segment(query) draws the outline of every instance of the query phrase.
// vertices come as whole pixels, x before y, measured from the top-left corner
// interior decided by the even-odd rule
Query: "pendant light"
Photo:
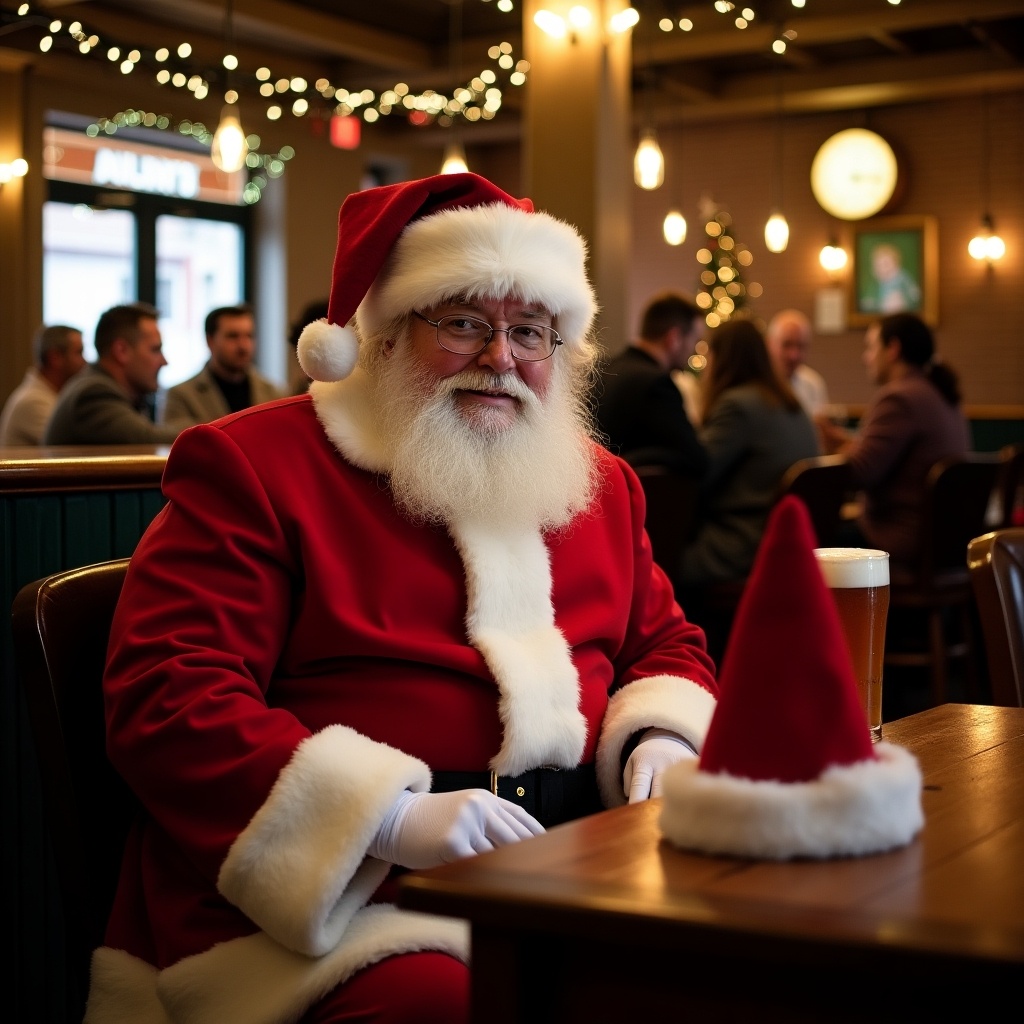
[[[687,222],[681,210],[679,180],[684,159],[683,148],[683,134],[677,132],[673,152],[674,159],[671,169],[669,186],[676,202],[666,215],[662,224],[663,235],[666,243],[672,246],[679,246],[685,241],[687,232]]]
[[[633,160],[634,180],[637,186],[646,190],[655,190],[663,184],[665,173],[665,160],[654,129],[651,108],[651,99],[654,84],[652,71],[648,63],[646,74],[646,84],[643,93],[645,127],[641,130],[639,142]]]
[[[775,156],[773,176],[773,208],[765,227],[765,243],[768,250],[773,253],[781,253],[787,248],[790,234],[788,223],[782,211],[783,146],[782,91],[781,66],[776,64],[777,100],[775,142]]]
[[[687,232],[687,224],[684,216],[678,208],[674,208],[667,213],[663,223],[663,235],[668,245],[679,246],[685,241]]]
[[[456,90],[461,66],[462,0],[452,0],[449,9],[449,74],[453,90]],[[458,135],[458,129],[452,128],[453,138],[445,148],[440,174],[466,173],[469,169],[463,145]]]
[[[225,80],[226,87],[225,104],[222,109],[220,120],[212,141],[211,150],[211,159],[217,168],[227,173],[233,173],[243,169],[248,151],[248,146],[237,107],[237,93],[230,88],[231,67],[235,62],[235,58],[231,51],[233,47],[233,33],[232,0],[226,0],[225,9],[225,41],[228,52],[224,59],[226,71]]]
[[[663,184],[665,167],[663,154],[658,143],[654,129],[648,128],[641,133],[640,141],[634,157],[634,181],[640,187],[647,190],[655,190]]]

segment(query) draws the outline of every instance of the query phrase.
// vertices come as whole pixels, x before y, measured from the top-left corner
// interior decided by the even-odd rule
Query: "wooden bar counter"
[[[170,446],[134,445],[41,447],[0,446],[0,491],[7,493],[45,492],[158,487]]]
[[[998,1009],[1006,998],[1019,1007],[1024,974],[1024,709],[948,704],[885,725],[883,738],[906,747],[918,757],[924,776],[925,829],[908,847],[876,856],[824,861],[765,862],[687,853],[672,847],[659,832],[660,799],[609,811],[556,828],[533,840],[402,879],[401,904],[412,909],[467,918],[472,928],[473,1022],[570,1022],[785,1021],[815,1022],[948,1020]]]

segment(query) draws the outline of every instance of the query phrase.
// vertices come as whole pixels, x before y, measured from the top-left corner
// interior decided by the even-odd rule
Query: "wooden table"
[[[884,726],[884,738],[909,748],[919,759],[924,776],[925,829],[910,846],[889,853],[854,859],[773,863],[684,853],[661,838],[658,822],[661,800],[612,810],[556,828],[539,838],[461,862],[403,877],[400,903],[411,909],[467,918],[472,926],[474,1022],[634,1022],[811,1021],[948,1020],[1001,1007],[1002,992],[1013,1001],[1007,1014],[1016,1019],[1024,993],[1024,708],[944,705]]]

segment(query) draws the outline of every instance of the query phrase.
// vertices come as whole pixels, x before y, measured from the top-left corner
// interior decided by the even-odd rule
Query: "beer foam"
[[[817,548],[814,552],[826,584],[831,589],[847,589],[885,586],[889,585],[889,556],[887,552],[875,549],[848,548]]]

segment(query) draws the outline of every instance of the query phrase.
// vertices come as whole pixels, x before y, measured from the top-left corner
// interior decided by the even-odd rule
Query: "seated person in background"
[[[969,426],[960,404],[961,396],[956,372],[938,359],[931,328],[915,314],[904,313],[888,315],[869,327],[865,336],[864,361],[869,377],[879,388],[854,434],[820,417],[817,424],[829,452],[844,452],[849,459],[853,484],[863,491],[864,507],[855,532],[850,532],[847,543],[884,549],[896,563],[913,564],[919,553],[924,485],[931,467],[942,458],[966,454],[971,446]]]
[[[85,366],[82,333],[76,328],[62,325],[42,326],[32,339],[33,367],[28,369],[22,382],[9,397],[0,416],[0,445],[41,445],[47,423],[56,404],[59,392],[66,382]]]
[[[788,383],[808,415],[813,420],[828,403],[828,394],[825,382],[821,375],[806,363],[812,339],[812,329],[810,319],[799,310],[786,309],[777,313],[770,321],[766,330],[765,341],[774,367],[779,376]]]
[[[709,338],[708,364],[702,376],[704,387],[704,417],[699,436],[709,458],[708,472],[701,485],[699,520],[694,540],[683,549],[677,577],[683,602],[688,594],[711,582],[743,579],[750,571],[768,515],[778,497],[780,481],[788,468],[798,460],[819,454],[814,426],[788,385],[774,372],[761,332],[750,320],[737,319],[716,328]]]
[[[67,383],[61,392],[44,434],[44,444],[51,445],[155,444],[172,442],[182,428],[154,423],[148,415],[148,400],[157,391],[159,370],[167,363],[162,352],[162,341],[157,322],[159,313],[153,306],[137,303],[113,307],[102,314],[97,325],[94,338],[98,358]]]
[[[642,315],[639,338],[603,367],[597,409],[598,428],[607,439],[605,443],[610,450],[637,464],[642,461],[664,463],[689,476],[701,477],[706,469],[707,459],[684,409],[682,397],[671,376],[671,371],[685,366],[701,333],[703,322],[697,305],[682,295],[667,293],[651,300]]]
[[[105,684],[109,755],[147,811],[130,837],[105,947],[95,953],[89,1006],[96,1020],[125,1020],[141,1004],[165,1021],[184,1003],[195,1019],[283,1021],[463,1022],[467,1019],[467,935],[462,922],[403,912],[389,905],[401,870],[429,867],[519,840],[601,807],[658,796],[664,767],[699,750],[715,703],[713,670],[700,629],[685,620],[643,534],[643,494],[631,469],[593,442],[587,412],[595,349],[589,333],[596,305],[585,271],[585,245],[574,229],[466,172],[372,189],[349,195],[342,208],[329,317],[304,331],[299,350],[311,392],[186,430],[171,450],[164,477],[165,506],[135,550],[113,626]]]
[[[215,308],[205,318],[205,334],[210,357],[203,369],[195,376],[170,388],[167,393],[162,416],[162,421],[182,426],[206,422],[283,396],[283,391],[256,372],[252,365],[255,351],[254,321],[251,309],[244,305]]]
[[[311,380],[302,369],[297,359],[298,344],[301,334],[305,327],[317,320],[327,318],[329,306],[327,298],[308,303],[291,326],[288,339],[290,347],[294,354],[294,368],[289,372],[290,394],[296,395],[305,393],[311,384]]]

